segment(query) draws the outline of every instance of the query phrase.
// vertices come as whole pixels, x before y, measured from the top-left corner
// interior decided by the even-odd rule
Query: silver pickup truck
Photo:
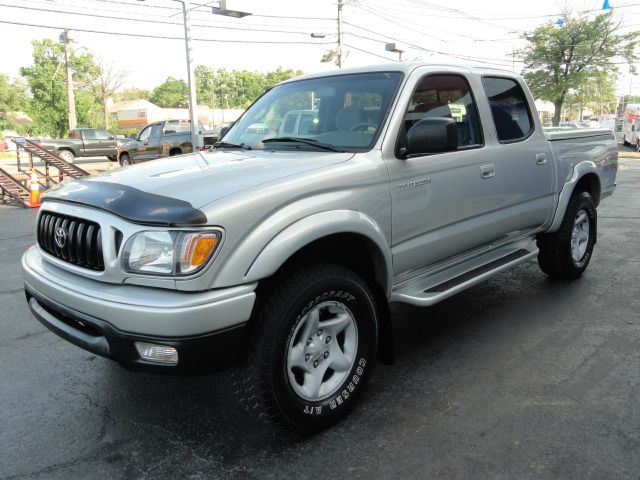
[[[614,191],[617,169],[617,145],[611,130],[542,131],[529,90],[519,76],[506,70],[421,63],[402,63],[303,76],[277,85],[259,98],[212,149],[65,182],[45,195],[36,223],[37,243],[22,258],[27,301],[37,319],[59,336],[91,352],[113,359],[127,368],[178,374],[210,371],[235,366],[239,398],[253,411],[286,428],[306,432],[321,430],[344,416],[359,399],[377,361],[393,361],[389,302],[402,302],[428,307],[503,270],[536,258],[543,272],[558,279],[576,279],[587,269],[596,240],[596,205]],[[280,126],[289,111],[315,111],[300,136],[282,136]],[[251,126],[265,124],[260,132]]]

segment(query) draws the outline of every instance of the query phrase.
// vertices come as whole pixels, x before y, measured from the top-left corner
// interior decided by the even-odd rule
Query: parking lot
[[[114,363],[81,350],[50,333],[29,313],[23,293],[19,258],[34,241],[33,228],[36,211],[0,205],[0,325],[0,479],[151,478],[262,478],[581,479],[640,479],[640,247],[640,156],[622,146],[617,191],[598,208],[598,240],[590,267],[580,280],[568,283],[549,281],[533,260],[427,309],[396,304],[392,309],[397,355],[395,366],[379,365],[362,402],[346,420],[325,432],[310,438],[287,438],[256,421],[234,403],[231,378],[225,373],[203,377],[177,378],[127,372]]]

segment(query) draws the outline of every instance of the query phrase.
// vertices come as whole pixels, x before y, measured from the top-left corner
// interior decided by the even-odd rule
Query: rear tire
[[[630,146],[630,144],[626,139],[625,135],[623,135],[623,145],[626,146]]]
[[[559,230],[553,233],[540,235],[537,240],[539,250],[538,261],[541,270],[551,277],[564,280],[576,279],[585,271],[589,263],[596,240],[597,216],[595,205],[589,193],[585,192],[577,192],[571,197]]]
[[[74,153],[68,150],[62,150],[58,152],[58,156],[62,159],[68,163],[73,164],[75,158]]]
[[[330,264],[318,264],[299,268],[275,279],[265,294],[251,333],[246,364],[237,374],[235,386],[242,405],[285,431],[308,434],[321,430],[339,421],[355,406],[371,375],[377,345],[377,311],[373,294],[365,282],[358,275],[342,266]]]

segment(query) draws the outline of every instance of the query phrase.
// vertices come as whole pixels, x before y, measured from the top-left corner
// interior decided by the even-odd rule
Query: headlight
[[[133,235],[126,243],[123,255],[123,267],[126,272],[162,275],[187,275],[195,273],[203,268],[211,258],[221,239],[221,233],[217,231],[184,232],[180,231],[144,231]]]

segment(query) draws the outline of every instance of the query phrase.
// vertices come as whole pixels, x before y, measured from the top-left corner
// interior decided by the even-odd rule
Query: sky
[[[573,11],[593,11],[589,15],[596,15],[603,6],[603,0],[527,0],[343,0],[344,49],[348,52],[345,67],[398,61],[398,54],[385,50],[385,43],[395,43],[403,50],[402,59],[491,64],[520,71],[521,63],[513,59],[512,53],[525,45],[520,35],[543,23],[555,21],[566,7]],[[174,0],[0,0],[0,72],[16,78],[20,67],[31,63],[31,40],[46,38],[57,39],[64,28],[71,29],[77,42],[75,48],[84,47],[105,63],[126,72],[125,87],[153,88],[170,76],[187,80],[182,4]],[[335,63],[321,63],[323,53],[337,46],[337,0],[227,0],[227,7],[252,13],[239,19],[214,15],[210,7],[218,6],[218,1],[193,0],[191,13],[194,63],[214,68],[255,70],[265,72],[279,67],[303,70],[307,73],[335,69]],[[615,14],[622,22],[624,32],[640,28],[640,0],[609,0]],[[619,94],[640,94],[640,78],[629,75],[627,65],[621,65],[616,87]],[[310,34],[324,34],[324,38],[313,38]]]

